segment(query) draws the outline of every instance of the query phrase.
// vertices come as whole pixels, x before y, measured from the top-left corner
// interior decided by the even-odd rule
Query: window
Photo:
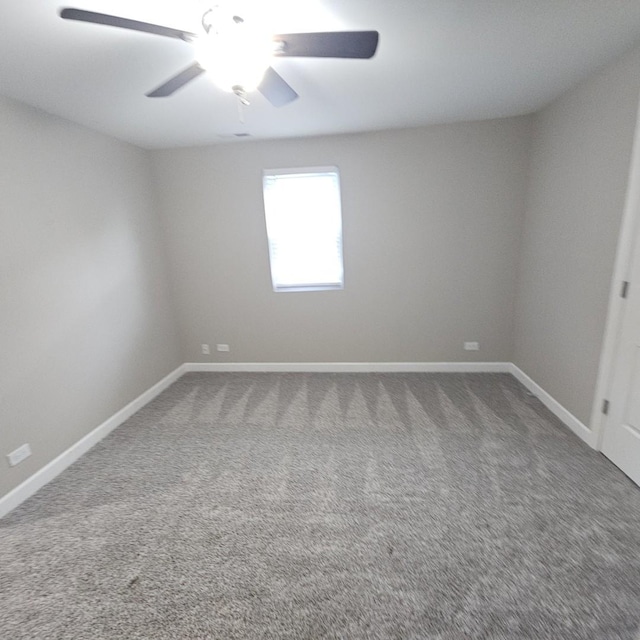
[[[264,201],[273,291],[305,291],[335,289],[343,289],[342,230],[339,177],[337,167],[316,167],[314,168],[271,170],[264,171],[263,181]]]

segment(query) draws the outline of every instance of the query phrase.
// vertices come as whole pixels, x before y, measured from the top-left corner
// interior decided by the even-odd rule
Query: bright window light
[[[274,291],[302,291],[336,289],[343,289],[342,231],[339,175],[336,166],[298,169],[268,170],[264,172],[263,183],[265,212],[272,280]]]

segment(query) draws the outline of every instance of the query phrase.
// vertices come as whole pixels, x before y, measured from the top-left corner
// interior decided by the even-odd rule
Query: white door
[[[615,357],[609,394],[609,407],[603,435],[602,452],[636,483],[640,485],[640,233],[633,253],[634,257],[631,269],[631,283],[627,290],[627,295]]]

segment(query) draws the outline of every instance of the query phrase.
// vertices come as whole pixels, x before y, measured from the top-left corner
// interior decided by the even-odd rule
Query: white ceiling
[[[191,44],[154,35],[59,19],[61,5],[95,11],[197,32],[204,9],[226,0],[68,0],[3,0],[0,5],[0,93],[148,149],[223,142],[237,133],[249,133],[256,138],[286,137],[418,126],[435,123],[503,117],[533,112],[551,101],[571,85],[640,42],[640,0],[252,0],[242,0],[237,13],[270,25],[274,33],[372,29],[381,32],[378,52],[372,60],[276,58],[272,65],[301,96],[296,102],[277,109],[256,92],[241,124],[235,97],[218,89],[204,74],[169,98],[149,99],[145,94],[194,61]]]

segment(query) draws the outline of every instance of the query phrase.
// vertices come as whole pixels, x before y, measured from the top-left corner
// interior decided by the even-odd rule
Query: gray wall
[[[509,361],[513,348],[512,307],[514,296],[516,262],[528,163],[530,123],[528,117],[409,130],[300,140],[263,142],[153,152],[154,173],[170,251],[172,277],[179,308],[185,359],[243,362]],[[262,198],[262,169],[336,164],[340,169],[343,204],[345,290],[328,292],[274,293],[271,288]],[[202,357],[200,343],[229,343],[232,352]],[[463,351],[463,340],[480,341],[480,353]]]
[[[534,117],[530,179],[522,243],[517,302],[514,362],[579,419],[588,425],[594,393],[619,228],[625,198],[640,86],[640,50],[636,50],[581,84]]]
[[[152,207],[148,159],[145,152],[0,97],[0,379],[0,496],[5,494],[152,385],[182,362],[166,284],[165,259],[160,230]],[[4,456],[23,443],[31,443],[34,456],[10,469]]]

